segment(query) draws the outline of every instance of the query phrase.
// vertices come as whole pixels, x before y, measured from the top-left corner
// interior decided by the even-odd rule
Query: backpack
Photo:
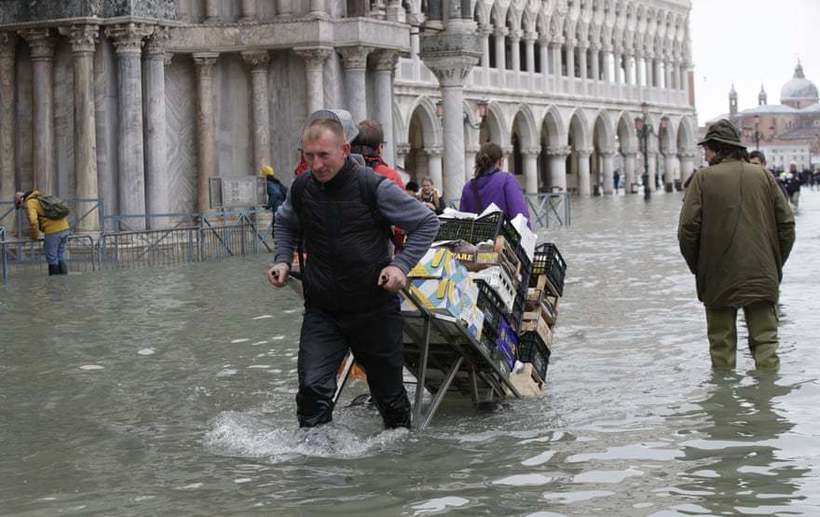
[[[37,198],[40,203],[46,218],[52,220],[59,220],[67,217],[70,213],[70,209],[63,200],[55,196],[49,195],[42,196],[42,195]]]

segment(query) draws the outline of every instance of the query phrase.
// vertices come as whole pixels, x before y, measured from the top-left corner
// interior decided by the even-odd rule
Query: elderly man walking
[[[709,166],[698,172],[686,192],[679,222],[678,237],[681,252],[696,279],[698,298],[705,305],[712,366],[716,368],[734,368],[736,363],[737,332],[736,323],[738,309],[743,309],[749,336],[749,343],[757,368],[778,368],[777,304],[782,271],[795,239],[795,226],[793,214],[772,176],[762,167],[748,163],[748,155],[740,140],[740,132],[727,120],[721,120],[710,126],[702,143]]]

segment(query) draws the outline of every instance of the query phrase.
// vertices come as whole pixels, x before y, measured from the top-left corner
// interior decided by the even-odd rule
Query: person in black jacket
[[[307,258],[302,276],[305,299],[305,311],[299,344],[297,414],[300,427],[312,427],[331,422],[336,384],[336,370],[345,354],[351,349],[356,360],[365,370],[372,396],[387,428],[410,427],[410,405],[403,383],[402,319],[398,291],[406,285],[408,272],[428,250],[438,230],[438,221],[434,214],[392,182],[350,159],[351,143],[358,131],[349,113],[342,110],[321,110],[311,115],[303,135],[303,152],[310,169],[295,180],[285,201],[277,211],[275,225],[276,250],[274,264],[268,272],[268,280],[274,287],[281,288],[287,284],[297,237],[301,238]],[[399,225],[408,235],[401,253],[391,257],[389,225]]]

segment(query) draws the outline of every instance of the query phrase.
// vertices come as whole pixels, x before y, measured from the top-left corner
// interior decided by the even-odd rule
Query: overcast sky
[[[769,104],[780,104],[780,89],[792,77],[798,56],[801,61],[807,78],[820,85],[820,0],[692,0],[691,24],[697,112],[700,126],[707,120],[728,112],[728,94],[733,81],[739,96],[739,110],[756,107],[761,81],[767,90]]]

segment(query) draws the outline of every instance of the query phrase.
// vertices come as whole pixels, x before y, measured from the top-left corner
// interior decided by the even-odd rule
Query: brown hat
[[[697,144],[702,146],[708,142],[712,141],[735,147],[746,149],[746,146],[741,143],[740,133],[736,127],[727,119],[721,119],[709,126],[706,134],[703,140]]]

